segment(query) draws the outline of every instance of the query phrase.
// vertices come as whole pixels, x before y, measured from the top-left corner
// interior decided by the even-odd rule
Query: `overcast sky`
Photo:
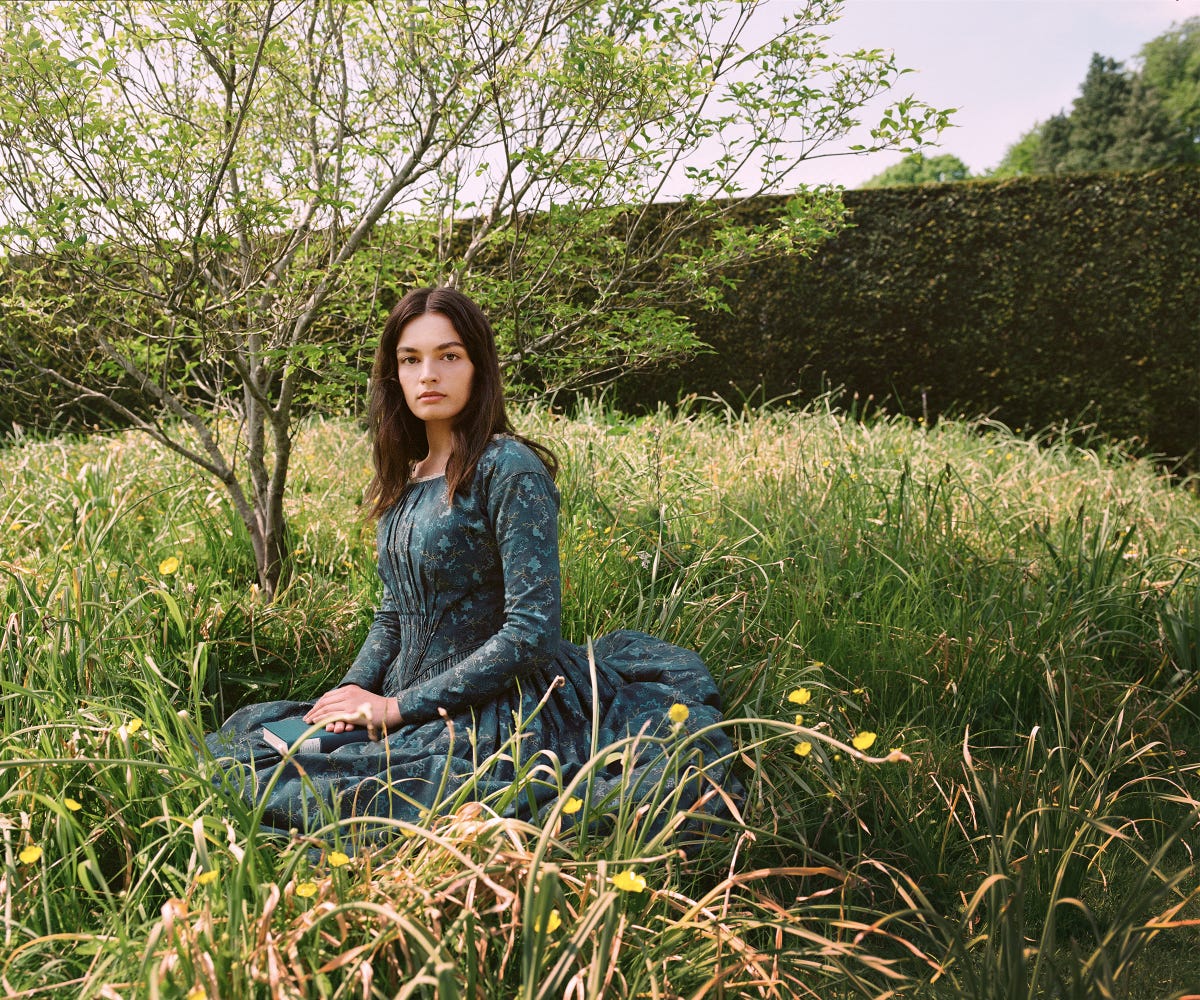
[[[843,16],[830,30],[838,51],[877,47],[894,50],[900,65],[916,70],[900,80],[898,97],[910,93],[939,108],[957,106],[956,128],[944,131],[939,151],[957,155],[976,173],[997,165],[1010,145],[1038,121],[1071,106],[1094,51],[1129,64],[1144,43],[1187,18],[1200,15],[1200,0],[846,0]],[[809,183],[833,182],[852,187],[902,158],[899,153],[860,157],[837,157],[806,164],[801,179]],[[770,0],[782,12],[796,8],[792,0]]]

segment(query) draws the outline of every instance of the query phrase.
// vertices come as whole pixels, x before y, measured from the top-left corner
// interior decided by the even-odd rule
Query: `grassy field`
[[[509,799],[457,803],[373,851],[345,852],[346,828],[283,840],[258,836],[257,817],[195,757],[195,739],[244,701],[315,694],[340,677],[366,631],[375,598],[373,532],[357,506],[369,469],[364,435],[348,422],[311,422],[299,436],[290,502],[295,560],[293,582],[271,603],[259,596],[242,529],[219,490],[140,436],[9,442],[0,449],[0,922],[0,985],[9,997],[694,997],[1164,998],[1200,994],[1200,870],[1191,850],[1200,833],[1200,500],[1114,448],[1081,449],[1050,433],[1029,441],[997,425],[849,419],[821,405],[736,413],[667,413],[635,421],[598,408],[566,421],[526,413],[519,426],[561,454],[564,633],[577,642],[619,627],[642,628],[701,651],[723,690],[746,796],[715,842],[686,857],[673,848],[670,802],[601,826],[562,823],[573,789],[538,826],[504,815]]]

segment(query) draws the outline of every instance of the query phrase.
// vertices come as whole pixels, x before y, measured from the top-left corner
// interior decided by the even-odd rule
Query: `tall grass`
[[[1200,629],[1200,502],[1117,449],[1077,449],[1063,432],[1023,438],[994,423],[853,420],[822,402],[810,407],[624,417],[597,406],[567,420],[526,413],[521,430],[555,445],[561,458],[564,632],[577,643],[620,626],[645,629],[701,651],[724,692],[743,793],[701,849],[679,853],[689,816],[651,788],[639,812],[628,800],[588,801],[588,773],[568,784],[548,760],[519,761],[516,784],[479,802],[460,795],[425,820],[364,842],[361,827],[330,822],[318,835],[262,836],[256,812],[214,776],[193,746],[240,702],[314,694],[339,678],[365,633],[375,596],[373,533],[357,506],[368,454],[358,429],[316,420],[299,436],[291,501],[293,581],[269,604],[257,592],[241,526],[218,490],[148,442],[129,435],[9,443],[0,450],[0,934],[0,984],[9,995],[90,997],[681,996],[1181,997],[1200,983],[1193,941],[1200,916],[1200,872],[1192,855],[1200,797],[1196,637]],[[554,803],[537,823],[512,818],[514,798],[551,784]],[[684,739],[641,747],[683,767]],[[591,768],[607,768],[621,748],[600,748]]]

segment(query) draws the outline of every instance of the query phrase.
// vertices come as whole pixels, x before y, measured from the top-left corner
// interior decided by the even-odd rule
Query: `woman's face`
[[[428,423],[450,422],[461,413],[471,397],[474,367],[458,334],[450,320],[441,313],[426,313],[408,322],[402,331],[396,347],[397,373],[408,407],[415,416]]]

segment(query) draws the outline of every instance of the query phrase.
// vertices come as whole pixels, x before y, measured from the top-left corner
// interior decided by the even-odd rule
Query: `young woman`
[[[720,696],[698,655],[640,632],[618,631],[593,643],[594,673],[585,649],[561,640],[556,461],[548,449],[512,433],[505,413],[496,346],[490,324],[478,306],[459,291],[441,288],[412,290],[395,306],[385,326],[373,369],[370,411],[375,475],[366,494],[377,519],[378,567],[383,586],[381,602],[366,640],[340,684],[312,703],[276,702],[244,707],[207,739],[211,751],[244,776],[247,797],[266,797],[264,821],[282,829],[320,825],[324,807],[339,815],[413,819],[470,781],[475,799],[512,783],[514,755],[526,763],[538,755],[570,779],[597,748],[639,733],[662,736],[672,730],[668,715],[674,705],[686,706],[688,731],[720,720]],[[264,723],[296,717],[335,733],[365,727],[369,738],[325,753],[296,754],[287,768],[261,738]],[[669,785],[659,747],[649,742],[630,776],[602,768],[590,785],[594,799],[646,776],[643,787]],[[718,729],[701,746],[705,774],[689,771],[686,808],[723,776],[731,745]],[[557,796],[556,782],[546,781],[530,791],[534,801]],[[600,724],[593,743],[593,712]]]

